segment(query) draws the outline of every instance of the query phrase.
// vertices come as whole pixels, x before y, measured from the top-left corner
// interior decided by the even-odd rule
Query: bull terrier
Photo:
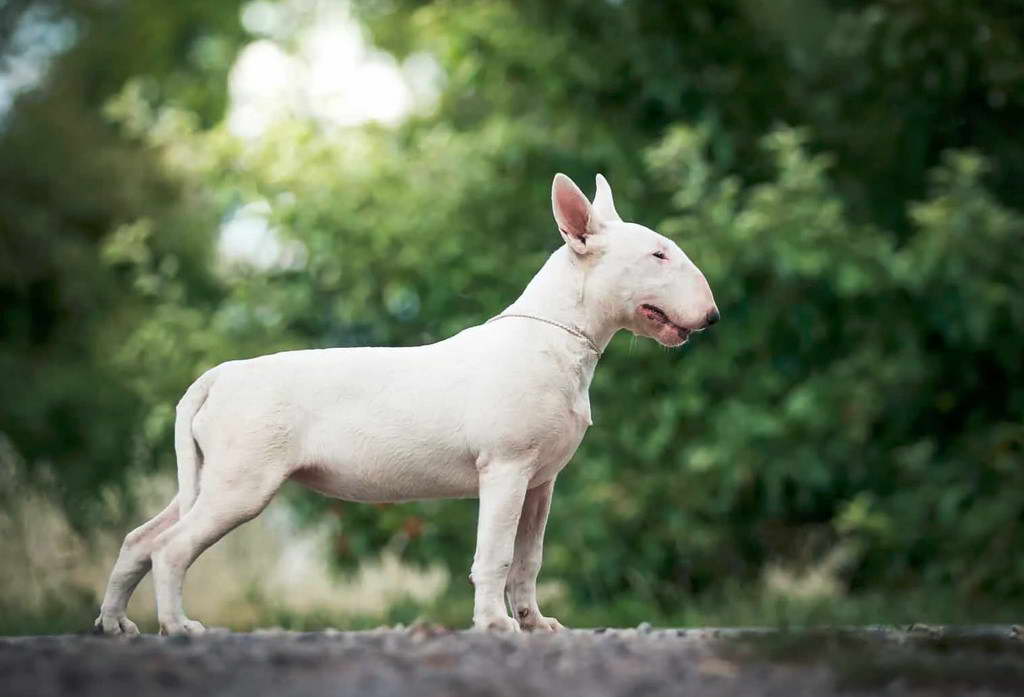
[[[161,513],[127,535],[112,572],[95,627],[100,633],[135,634],[139,629],[125,614],[130,594],[151,567],[162,634],[201,634],[203,625],[186,617],[181,595],[186,571],[200,554],[232,529],[258,515],[285,481],[291,479],[328,496],[355,502],[400,502],[422,499],[479,497],[476,551],[469,576],[474,586],[473,626],[487,631],[561,630],[560,622],[540,613],[535,584],[541,564],[543,537],[556,477],[573,455],[592,421],[588,392],[598,359],[617,330],[627,329],[671,347],[683,344],[691,334],[718,321],[719,313],[704,275],[674,242],[642,225],[621,221],[608,182],[598,173],[593,204],[565,174],[555,175],[552,187],[552,211],[564,244],[552,254],[518,299],[499,315],[437,343],[414,347],[366,347],[292,351],[224,363],[209,370],[190,386],[176,408],[175,439],[179,492]]]

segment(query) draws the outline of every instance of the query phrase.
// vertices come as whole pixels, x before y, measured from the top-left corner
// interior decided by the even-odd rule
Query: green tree
[[[226,74],[241,36],[236,3],[185,2],[159,6],[144,2],[39,1],[6,3],[0,15],[0,68],[24,58],[35,42],[70,43],[52,61],[38,85],[19,95],[0,125],[0,374],[7,396],[0,405],[0,429],[35,476],[43,465],[53,472],[68,509],[81,521],[100,486],[119,481],[138,459],[139,405],[109,359],[142,310],[120,276],[99,259],[103,241],[115,226],[145,216],[162,220],[162,234],[154,244],[174,256],[189,293],[203,297],[216,291],[207,269],[215,220],[195,199],[184,200],[178,184],[162,174],[144,144],[124,138],[102,113],[105,104],[131,76],[146,75],[145,87],[154,103],[172,102],[187,106],[203,124],[219,121],[224,107]]]
[[[77,490],[87,492],[132,467],[171,465],[172,406],[193,376],[217,362],[291,347],[429,343],[486,319],[510,302],[558,242],[549,216],[551,173],[564,170],[585,186],[601,170],[615,186],[620,213],[677,239],[709,277],[723,314],[722,324],[675,353],[621,335],[603,358],[592,391],[595,425],[557,486],[543,577],[564,580],[579,611],[619,603],[620,621],[673,612],[685,601],[758,585],[769,564],[810,565],[841,548],[842,579],[855,594],[888,593],[887,613],[909,591],[943,592],[974,612],[988,604],[1019,613],[1024,567],[1011,553],[1021,545],[1024,426],[1024,322],[1020,147],[1011,126],[1024,116],[1022,17],[1011,3],[694,2],[690,3],[362,2],[355,6],[382,46],[402,56],[422,49],[438,57],[446,79],[437,109],[391,129],[371,125],[337,131],[297,118],[254,142],[234,139],[222,121],[223,79],[239,37],[234,12],[194,4],[128,12],[141,26],[190,27],[203,16],[213,25],[119,62],[112,76],[81,81],[108,85],[76,112],[89,113],[73,178],[41,125],[66,113],[57,106],[37,113],[58,78],[18,102],[0,142],[3,204],[15,258],[46,261],[4,266],[3,374],[26,400],[0,406],[3,431],[26,458],[82,473]],[[443,559],[460,571],[471,556],[475,514],[472,503],[435,502],[377,508],[296,495],[295,503],[308,517],[338,516],[338,561],[350,565],[399,538],[409,560]],[[212,251],[218,223],[247,213],[264,220],[286,252],[270,267],[225,264]],[[41,268],[42,301],[20,276]],[[33,177],[15,163],[34,158],[42,164]],[[98,211],[83,226],[72,205]],[[16,193],[38,179],[40,195]],[[35,258],[28,241],[45,240]]]

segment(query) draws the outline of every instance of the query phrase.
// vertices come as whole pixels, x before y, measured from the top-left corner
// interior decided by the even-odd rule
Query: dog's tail
[[[177,497],[180,516],[184,516],[192,506],[198,494],[198,477],[202,454],[194,438],[192,427],[194,417],[206,400],[217,369],[213,368],[205,373],[191,385],[177,405],[175,427],[175,450],[176,454],[179,492]]]

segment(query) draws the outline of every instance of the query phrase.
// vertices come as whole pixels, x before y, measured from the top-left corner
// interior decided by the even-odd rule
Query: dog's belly
[[[357,466],[342,468],[336,466],[308,465],[297,470],[291,475],[291,479],[324,495],[348,501],[375,503],[389,503],[428,499],[469,498],[478,496],[478,480],[475,468],[452,467],[448,466],[431,469],[384,468],[384,471],[370,471],[364,467]]]
[[[409,404],[394,405],[389,409],[381,409],[371,404],[346,404],[324,414],[324,418],[307,431],[300,447],[299,467],[291,478],[324,494],[345,500],[369,502],[394,502],[425,499],[472,497],[478,493],[478,479],[474,456],[460,439],[451,435],[458,432],[455,421],[438,415],[416,418]]]
[[[478,460],[486,452],[502,458],[506,449],[494,436],[467,440],[460,436],[461,428],[442,417],[383,421],[372,417],[373,410],[363,408],[358,419],[350,412],[343,418],[326,418],[306,435],[300,466],[291,475],[292,479],[323,494],[344,500],[364,502],[398,502],[415,500],[477,497],[479,490]],[[554,478],[573,456],[589,423],[569,412],[561,418],[543,418],[544,429],[522,429],[512,441],[529,442],[529,459],[534,468],[528,484],[531,488]]]

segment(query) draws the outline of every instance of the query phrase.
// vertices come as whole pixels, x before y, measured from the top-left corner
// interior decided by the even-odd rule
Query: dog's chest
[[[588,428],[593,423],[589,395],[589,387],[593,372],[593,364],[574,361],[563,367],[565,372],[560,372],[561,384],[555,399],[545,401],[544,406],[537,408],[536,413],[540,418],[530,420],[534,431],[530,437],[537,447],[537,469],[531,480],[531,485],[539,484],[552,478],[569,462],[579,446]]]
[[[530,487],[550,480],[566,466],[580,445],[588,427],[592,422],[588,395],[584,392],[564,413],[557,424],[552,424],[545,432],[537,434],[538,449],[537,468],[531,478]]]

